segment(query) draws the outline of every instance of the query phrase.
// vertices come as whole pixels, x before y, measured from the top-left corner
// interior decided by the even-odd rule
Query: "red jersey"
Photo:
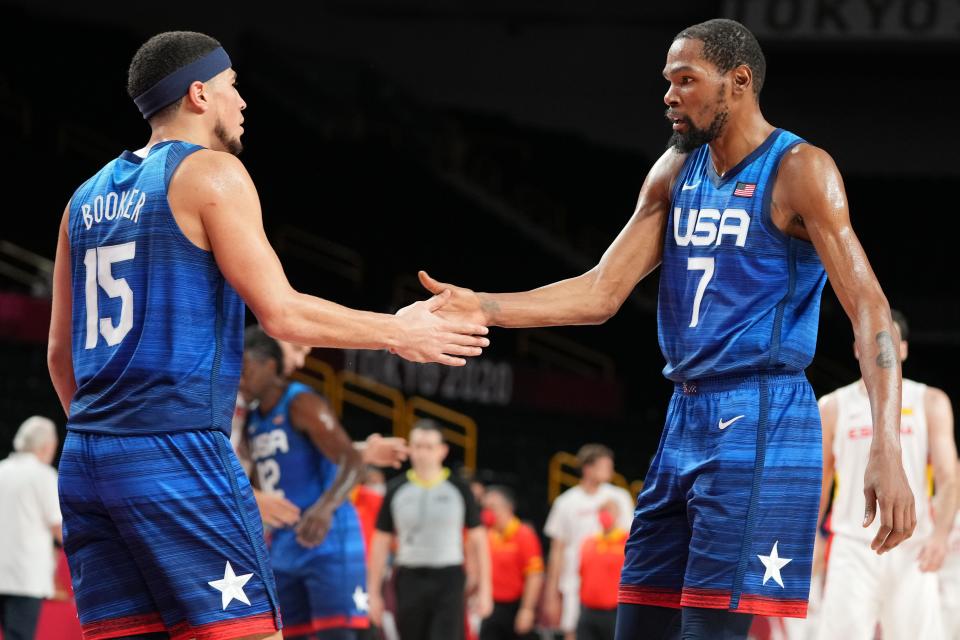
[[[585,539],[580,552],[580,575],[581,579],[580,596],[581,603],[588,608],[606,610],[615,609],[617,605],[621,570],[624,559],[624,551],[628,533],[624,529],[615,528],[608,534],[599,533]]]
[[[491,561],[493,598],[495,602],[513,602],[519,600],[523,593],[526,576],[532,573],[542,573],[544,566],[540,542],[535,532],[529,525],[521,523],[519,519],[513,518],[501,533],[492,528],[488,532]]]

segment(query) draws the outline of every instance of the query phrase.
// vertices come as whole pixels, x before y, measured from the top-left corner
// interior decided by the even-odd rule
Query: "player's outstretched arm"
[[[51,321],[49,331],[47,360],[51,380],[65,413],[69,417],[70,404],[77,387],[72,364],[72,293],[70,247],[67,229],[69,220],[69,203],[63,214],[60,227],[55,259],[53,276]]]
[[[409,448],[404,438],[396,437],[385,437],[377,433],[372,433],[364,442],[354,442],[354,447],[361,455],[364,464],[399,469],[409,456]]]
[[[802,143],[790,151],[783,159],[774,194],[774,208],[798,215],[823,263],[832,286],[852,325],[860,355],[859,363],[870,401],[874,428],[869,461],[865,476],[865,527],[871,523],[879,511],[881,526],[870,546],[879,553],[886,552],[911,536],[916,524],[914,498],[903,471],[899,436],[901,407],[901,379],[900,362],[895,345],[899,343],[899,335],[892,320],[889,305],[850,222],[848,204],[841,176],[831,157],[824,150]]]
[[[339,348],[390,349],[409,360],[457,365],[465,364],[464,357],[479,355],[488,342],[483,336],[488,330],[480,324],[440,318],[432,312],[445,301],[446,293],[422,302],[403,317],[355,310],[323,299],[297,292],[290,286],[279,260],[264,232],[258,195],[251,179],[240,161],[230,154],[203,149],[186,158],[172,178],[168,196],[175,211],[181,208],[198,213],[203,233],[222,273],[250,307],[269,335],[298,344]]]
[[[948,540],[953,524],[958,505],[958,495],[960,491],[957,474],[957,450],[955,440],[952,407],[948,396],[940,389],[928,387],[925,393],[924,402],[928,429],[929,451],[934,474],[935,492],[933,499],[934,532],[925,542],[919,556],[919,565],[922,572],[935,572],[941,568],[948,551]]]
[[[425,272],[419,274],[421,282],[427,290],[434,294],[449,290],[452,295],[442,308],[441,315],[473,323],[514,328],[569,325],[601,324],[614,315],[640,280],[654,270],[661,262],[665,228],[673,183],[686,157],[668,149],[653,166],[642,186],[634,213],[627,224],[604,254],[598,265],[584,274],[521,293],[481,293],[437,281]]]
[[[294,397],[290,405],[290,419],[293,426],[307,434],[311,441],[326,457],[337,465],[337,472],[331,484],[315,503],[305,511],[296,529],[299,544],[309,548],[320,544],[326,536],[332,523],[334,512],[348,497],[350,492],[359,482],[363,466],[362,456],[339,422],[329,404],[319,395],[312,393],[302,393]]]

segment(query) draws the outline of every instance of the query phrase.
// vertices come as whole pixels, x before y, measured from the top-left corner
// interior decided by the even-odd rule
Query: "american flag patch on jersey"
[[[733,193],[735,196],[746,197],[753,197],[756,187],[756,183],[737,182],[736,187]]]

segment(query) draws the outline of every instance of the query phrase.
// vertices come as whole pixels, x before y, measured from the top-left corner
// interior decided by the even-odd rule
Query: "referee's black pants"
[[[397,603],[396,622],[401,640],[463,640],[465,629],[465,607],[464,598],[465,576],[461,565],[437,568],[401,567],[397,570],[395,590]]]
[[[576,633],[577,640],[614,640],[617,618],[617,609],[602,610],[581,606]]]
[[[512,602],[495,602],[492,614],[481,622],[479,640],[534,640],[538,637],[532,632],[519,636],[514,629],[515,621],[520,605],[520,599]]]

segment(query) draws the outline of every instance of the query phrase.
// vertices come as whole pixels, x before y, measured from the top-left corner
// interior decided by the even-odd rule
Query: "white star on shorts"
[[[764,565],[766,569],[763,579],[763,586],[772,578],[781,588],[785,587],[779,570],[792,561],[792,559],[784,558],[780,558],[778,554],[778,541],[775,541],[769,556],[759,555],[757,556]]]
[[[209,585],[221,592],[223,609],[225,610],[230,602],[234,599],[244,603],[249,606],[251,603],[243,591],[243,587],[254,574],[250,573],[239,576],[235,574],[229,561],[226,564],[223,579],[208,582]]]
[[[358,585],[355,590],[352,597],[357,610],[365,612],[369,610],[369,595]]]

